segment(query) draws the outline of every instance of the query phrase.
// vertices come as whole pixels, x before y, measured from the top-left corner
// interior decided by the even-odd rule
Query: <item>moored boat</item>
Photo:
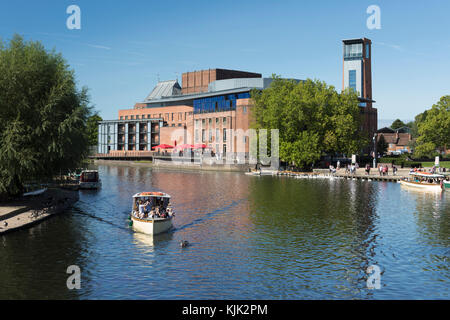
[[[439,192],[443,190],[443,185],[444,185],[443,181],[444,177],[443,175],[424,172],[415,172],[410,174],[411,177],[400,181],[401,185],[418,189],[425,191],[435,191]]]
[[[445,179],[444,181],[443,179],[443,189],[447,191],[450,191],[450,173],[444,173]]]
[[[99,174],[97,170],[83,170],[81,173],[80,177],[79,184],[80,189],[97,189],[101,187],[101,180],[99,176]]]
[[[143,192],[133,195],[133,208],[131,214],[131,225],[135,231],[153,235],[165,232],[172,228],[172,221],[174,214],[170,202],[170,195],[162,192]]]

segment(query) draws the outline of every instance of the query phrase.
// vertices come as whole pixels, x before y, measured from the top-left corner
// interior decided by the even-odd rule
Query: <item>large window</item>
[[[344,50],[344,58],[362,58],[362,43],[358,43],[356,44],[349,44],[345,45]]]
[[[224,95],[199,99],[195,99],[193,103],[194,107],[194,113],[205,113],[226,111],[235,110],[236,108],[236,99],[246,99],[250,98],[250,94],[248,92],[244,92],[244,93]]]
[[[226,134],[226,130],[228,129],[224,128],[223,129],[223,142],[226,142],[226,137],[227,139]]]
[[[349,70],[349,87],[356,91],[356,70]]]

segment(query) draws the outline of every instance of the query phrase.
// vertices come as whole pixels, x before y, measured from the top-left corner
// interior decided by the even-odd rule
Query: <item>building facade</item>
[[[377,109],[373,107],[374,100],[372,98],[372,57],[371,40],[366,38],[362,38],[360,39],[353,39],[343,40],[343,71],[342,84],[343,90],[349,88],[355,90],[358,94],[358,96],[362,122],[362,131],[365,132],[368,138],[372,138],[377,131]]]

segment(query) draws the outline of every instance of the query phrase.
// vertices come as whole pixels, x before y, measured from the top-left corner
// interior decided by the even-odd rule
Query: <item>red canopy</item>
[[[152,148],[153,149],[159,148],[162,149],[170,149],[174,148],[173,146],[165,144],[160,144],[162,145],[158,145]]]
[[[200,149],[211,148],[207,146],[208,145],[202,144],[196,144],[192,147],[194,147],[194,149]]]
[[[176,149],[190,149],[194,147],[193,145],[189,144],[181,144],[183,145],[179,145],[174,148]]]

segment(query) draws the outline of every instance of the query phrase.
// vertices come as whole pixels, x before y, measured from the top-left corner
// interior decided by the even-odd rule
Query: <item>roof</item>
[[[162,192],[142,192],[134,195],[133,198],[148,197],[157,197],[166,198],[170,198],[170,195],[167,194]]]
[[[181,88],[177,80],[170,80],[166,81],[161,81],[156,85],[152,91],[147,97],[145,101],[151,100],[160,99],[164,97],[169,97],[182,94],[181,93]]]

